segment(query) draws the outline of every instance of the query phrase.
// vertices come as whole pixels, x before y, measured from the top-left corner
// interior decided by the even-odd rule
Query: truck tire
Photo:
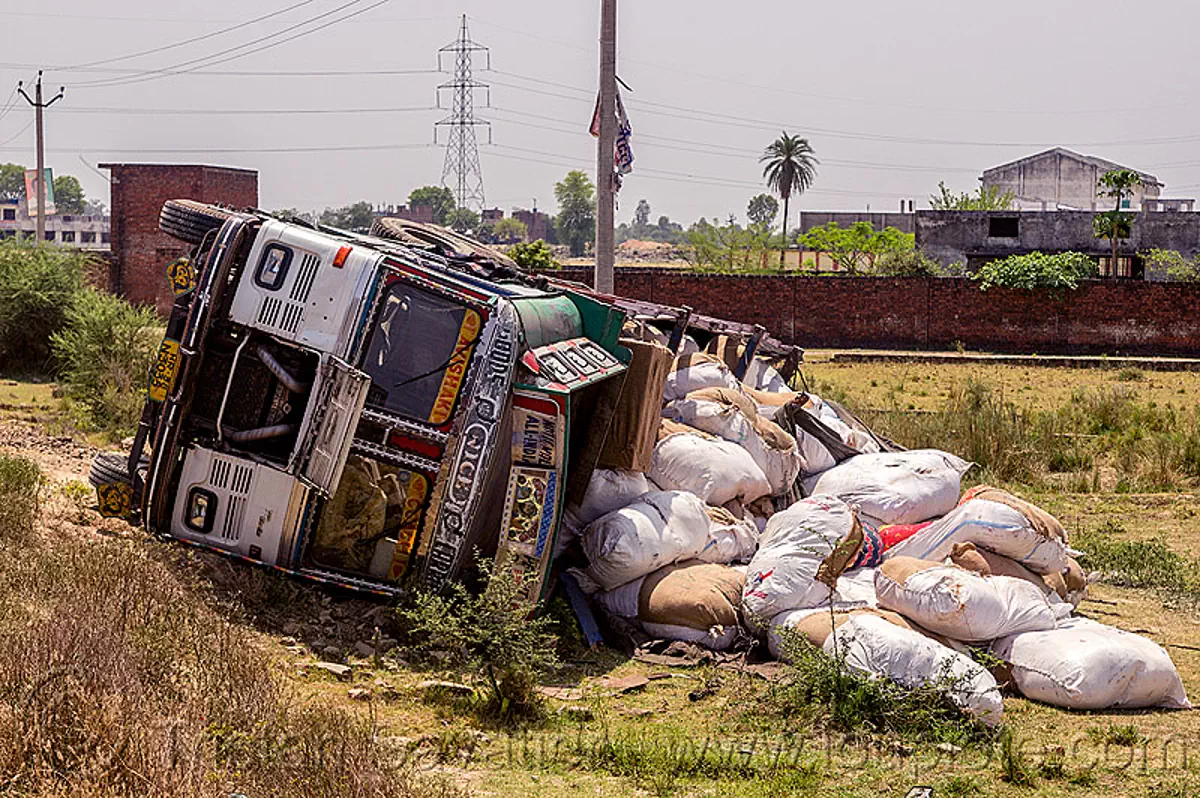
[[[199,244],[209,232],[222,226],[233,214],[215,206],[191,200],[167,200],[161,210],[159,224],[161,230],[178,239],[194,245]]]
[[[127,467],[128,455],[115,452],[103,452],[94,457],[89,473],[89,482],[95,487],[120,482],[132,482]]]

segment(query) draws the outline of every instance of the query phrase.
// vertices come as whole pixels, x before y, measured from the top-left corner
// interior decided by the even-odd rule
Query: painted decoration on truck
[[[161,343],[151,375],[148,393],[149,399],[154,402],[163,402],[174,386],[181,362],[180,353],[180,341],[166,337]]]
[[[388,576],[389,581],[398,581],[405,574],[415,546],[423,508],[428,494],[429,480],[421,474],[413,472],[401,472],[397,475],[406,474],[408,482],[403,508],[402,520],[395,534],[397,543]]]
[[[429,417],[429,423],[436,425],[442,425],[450,419],[476,342],[478,338],[482,322],[479,313],[467,308],[460,328],[455,348],[445,369],[441,385]]]

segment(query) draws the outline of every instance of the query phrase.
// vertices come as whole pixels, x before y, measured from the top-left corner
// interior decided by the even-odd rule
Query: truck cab
[[[195,246],[185,277],[173,276],[178,293],[151,379],[142,419],[122,477],[98,485],[103,510],[130,517],[159,535],[296,575],[377,593],[396,594],[416,584],[435,591],[459,577],[476,549],[534,577],[526,581],[536,598],[547,589],[550,559],[566,501],[581,497],[602,447],[631,354],[616,342],[625,312],[589,292],[513,278],[508,268],[486,270],[475,255],[467,263],[426,246],[308,225],[255,211],[239,213],[184,200],[164,205],[161,227]]]

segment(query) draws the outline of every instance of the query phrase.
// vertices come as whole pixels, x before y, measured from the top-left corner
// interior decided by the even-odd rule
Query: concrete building
[[[413,222],[433,224],[433,206],[429,205],[412,206],[402,205],[388,205],[377,208],[374,212],[375,218],[398,218]]]
[[[1115,200],[1102,195],[1098,188],[1100,177],[1111,170],[1131,168],[1094,156],[1084,155],[1062,148],[1054,148],[985,170],[980,178],[983,188],[1013,193],[1019,210],[1053,211],[1058,210],[1112,210]],[[1134,188],[1131,197],[1126,199],[1122,209],[1139,212],[1151,200],[1158,200],[1164,185],[1153,175],[1133,169],[1141,176],[1142,183]],[[1175,210],[1180,208],[1169,207],[1162,210]],[[1157,206],[1145,210],[1160,210]]]
[[[110,220],[109,216],[89,215],[56,214],[47,217],[45,221],[45,240],[59,245],[101,253],[109,252],[110,245]],[[25,198],[15,199],[0,199],[0,239],[22,236],[28,238],[36,237],[37,218],[28,216],[28,208]]]
[[[958,262],[973,272],[983,263],[998,258],[1037,251],[1048,253],[1075,251],[1086,253],[1097,258],[1101,276],[1156,280],[1164,279],[1166,275],[1146,273],[1140,253],[1152,248],[1174,250],[1189,258],[1200,256],[1200,214],[1187,212],[1143,211],[1135,214],[1131,237],[1119,241],[1116,269],[1111,266],[1111,243],[1095,236],[1093,230],[1094,211],[1013,212],[1009,211],[922,211],[916,213],[916,244],[945,267]]]
[[[889,226],[910,234],[915,232],[915,215],[911,212],[877,212],[817,211],[800,211],[797,227],[791,229],[797,230],[802,234],[808,233],[813,227],[821,227],[831,222],[837,223],[839,227],[846,228],[858,222],[869,222],[877,232]]]
[[[256,171],[203,165],[106,163],[99,166],[111,171],[111,243],[112,257],[109,276],[109,290],[135,303],[154,304],[160,313],[168,314],[173,300],[165,275],[166,265],[189,252],[190,246],[160,231],[158,225],[159,213],[164,202],[171,199],[189,199],[239,208],[258,207],[258,176]]]
[[[491,209],[483,209],[481,213],[481,221],[486,222],[495,222],[504,219],[504,213],[502,209],[498,208],[493,208]]]

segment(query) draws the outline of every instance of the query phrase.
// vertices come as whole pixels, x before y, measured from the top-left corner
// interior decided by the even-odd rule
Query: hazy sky
[[[619,14],[618,61],[634,135],[635,167],[622,192],[618,219],[629,219],[639,197],[679,222],[743,212],[762,182],[756,154],[782,130],[807,136],[822,162],[817,182],[799,203],[802,208],[895,210],[903,196],[923,205],[939,181],[970,191],[984,168],[1052,146],[1065,146],[1156,174],[1167,186],[1163,196],[1200,195],[1200,105],[1196,98],[1200,64],[1194,53],[1200,10],[1192,0],[1121,3],[1110,0],[971,2],[622,1]],[[32,113],[20,100],[7,111],[9,89],[44,63],[48,88],[66,85],[66,98],[47,112],[48,166],[80,177],[89,196],[108,198],[106,178],[86,165],[110,161],[198,162],[257,168],[263,207],[315,209],[366,199],[376,203],[403,203],[411,187],[440,181],[444,151],[432,145],[437,83],[436,50],[456,37],[459,13],[468,13],[472,37],[491,48],[491,72],[477,59],[477,79],[490,83],[492,142],[480,151],[488,206],[553,208],[552,184],[570,168],[595,169],[595,144],[587,132],[596,84],[598,1],[522,0],[448,3],[425,0],[208,0],[204,4],[166,0],[1,0],[0,161],[34,162]],[[230,32],[223,29],[291,7],[288,11]],[[309,35],[304,32],[362,11]]]

